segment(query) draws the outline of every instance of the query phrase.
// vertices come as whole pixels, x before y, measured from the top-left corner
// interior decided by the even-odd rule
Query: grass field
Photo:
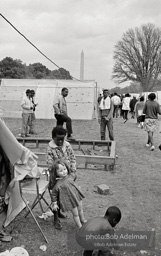
[[[78,182],[82,189],[86,197],[83,202],[85,215],[87,219],[104,214],[105,210],[112,205],[118,206],[121,210],[122,214],[122,218],[117,229],[124,228],[136,231],[151,231],[154,227],[156,231],[155,245],[155,249],[147,248],[147,250],[134,252],[130,251],[115,252],[116,255],[126,255],[130,256],[139,255],[145,255],[156,256],[161,256],[161,206],[160,202],[161,190],[161,153],[158,147],[161,141],[161,135],[158,130],[154,136],[154,141],[156,148],[153,152],[145,147],[147,136],[146,132],[142,129],[137,128],[136,123],[136,119],[131,119],[124,124],[122,118],[114,119],[114,132],[116,144],[116,153],[118,157],[116,160],[116,165],[113,171],[78,169]],[[42,237],[30,216],[27,217],[27,221],[22,222],[13,232],[13,241],[9,243],[3,243],[0,249],[2,251],[18,246],[24,245],[30,256],[35,256],[49,255],[56,256],[82,255],[82,252],[76,251],[68,247],[67,242],[68,234],[76,231],[76,228],[70,214],[69,218],[62,221],[63,227],[62,231],[55,230],[52,223],[52,218],[45,220],[40,220],[41,225],[49,241],[46,252],[41,251],[39,247],[45,242]],[[74,134],[77,139],[89,139],[94,140],[100,138],[99,131],[99,126],[96,120],[86,121],[81,120],[77,121],[73,121],[73,126]],[[55,124],[55,120],[37,120],[35,125],[39,136],[46,137],[50,137],[52,128]],[[16,137],[21,131],[21,119],[5,119],[5,122]],[[95,192],[95,186],[99,184],[107,184],[110,188],[110,194],[105,196]],[[12,224],[7,227],[8,232]]]

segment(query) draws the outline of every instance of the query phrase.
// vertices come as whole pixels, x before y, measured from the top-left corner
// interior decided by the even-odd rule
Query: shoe
[[[140,124],[136,127],[140,128],[142,126]]]
[[[72,136],[67,136],[67,140],[74,140],[76,139]]]
[[[158,148],[161,150],[161,143]]]
[[[82,225],[86,223],[87,221],[88,220],[85,219],[81,220]]]
[[[61,230],[62,228],[61,222],[60,221],[56,221],[55,223],[54,221],[54,225],[55,229]]]
[[[124,122],[125,124],[127,122],[127,118]]]
[[[31,137],[27,134],[25,134],[25,137]]]
[[[149,149],[152,151],[154,151],[155,147],[153,146]]]
[[[67,214],[63,213],[59,211],[58,213],[58,217],[61,218],[67,218]]]
[[[147,142],[146,147],[150,147],[150,143],[149,145]]]

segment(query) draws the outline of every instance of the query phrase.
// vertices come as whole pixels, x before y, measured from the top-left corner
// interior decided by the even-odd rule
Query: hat
[[[26,94],[30,93],[30,89],[27,89],[26,92]]]

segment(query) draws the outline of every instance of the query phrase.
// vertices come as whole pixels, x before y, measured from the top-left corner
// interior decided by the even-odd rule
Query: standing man
[[[22,130],[21,137],[29,137],[28,133],[27,135],[28,129],[28,123],[29,123],[31,118],[31,114],[33,110],[33,104],[30,99],[31,93],[29,89],[26,90],[26,94],[22,99],[21,103],[22,111]]]
[[[113,114],[113,119],[115,116],[115,114],[117,119],[119,115],[118,113],[120,104],[121,104],[121,100],[119,96],[118,96],[116,92],[115,92],[113,97],[111,99],[113,103],[114,107]]]
[[[30,90],[30,99],[33,105],[33,109],[31,115],[30,121],[28,125],[29,127],[29,134],[33,134],[37,135],[37,133],[35,131],[35,122],[36,118],[35,116],[35,112],[36,106],[39,104],[35,104],[34,99],[35,95],[35,91],[34,90]]]
[[[135,96],[134,95],[132,100],[131,98],[130,105],[131,118],[133,118],[134,120],[135,115],[134,108],[135,110],[135,106],[137,102],[137,100]]]
[[[103,96],[99,104],[98,119],[98,121],[100,125],[101,140],[105,140],[106,130],[106,126],[107,126],[109,134],[109,137],[112,142],[114,140],[113,129],[113,105],[112,101],[109,96],[110,96],[109,90],[108,89],[104,89],[103,92]]]
[[[51,172],[51,168],[54,162],[58,159],[64,159],[69,167],[70,170],[72,175],[73,175],[73,179],[76,179],[76,158],[73,150],[69,142],[65,141],[66,131],[62,126],[56,126],[58,127],[54,127],[52,131],[52,140],[49,142],[47,150],[47,160],[48,168],[49,172]],[[65,218],[66,216],[59,210],[61,210],[59,207],[58,211],[55,211],[54,216],[54,227],[57,229],[61,229],[62,227],[61,223],[59,219],[60,218]],[[50,184],[49,187],[50,189]]]
[[[72,130],[72,121],[70,117],[68,116],[67,111],[67,106],[66,99],[65,99],[68,95],[68,89],[66,88],[62,88],[61,93],[61,94],[56,100],[53,105],[53,106],[55,113],[55,117],[57,121],[57,126],[61,125],[62,127],[65,121],[66,123],[67,135],[67,139],[70,140],[74,139],[72,135],[73,131]]]

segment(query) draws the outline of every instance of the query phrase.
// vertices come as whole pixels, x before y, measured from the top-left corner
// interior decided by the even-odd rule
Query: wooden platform
[[[78,168],[83,165],[83,167],[92,169],[90,168],[98,169],[95,165],[99,165],[104,166],[105,171],[106,170],[115,168],[114,167],[115,163],[115,141],[106,141],[96,140],[90,141],[92,140],[86,140],[78,139],[76,140],[71,140],[70,143],[75,151],[78,153],[75,153],[75,154],[77,162]],[[25,146],[31,149],[38,155],[39,159],[38,165],[43,167],[47,167],[46,162],[46,153],[42,148],[42,151],[39,150],[43,144],[44,144],[46,149],[51,138],[29,137],[24,138],[20,137],[17,137],[17,140]],[[95,153],[96,147],[98,150],[98,147],[100,147],[99,154]],[[87,147],[88,146],[92,146],[91,147],[90,151]],[[83,154],[79,154],[78,152],[79,151]],[[38,149],[37,151],[35,150]]]

